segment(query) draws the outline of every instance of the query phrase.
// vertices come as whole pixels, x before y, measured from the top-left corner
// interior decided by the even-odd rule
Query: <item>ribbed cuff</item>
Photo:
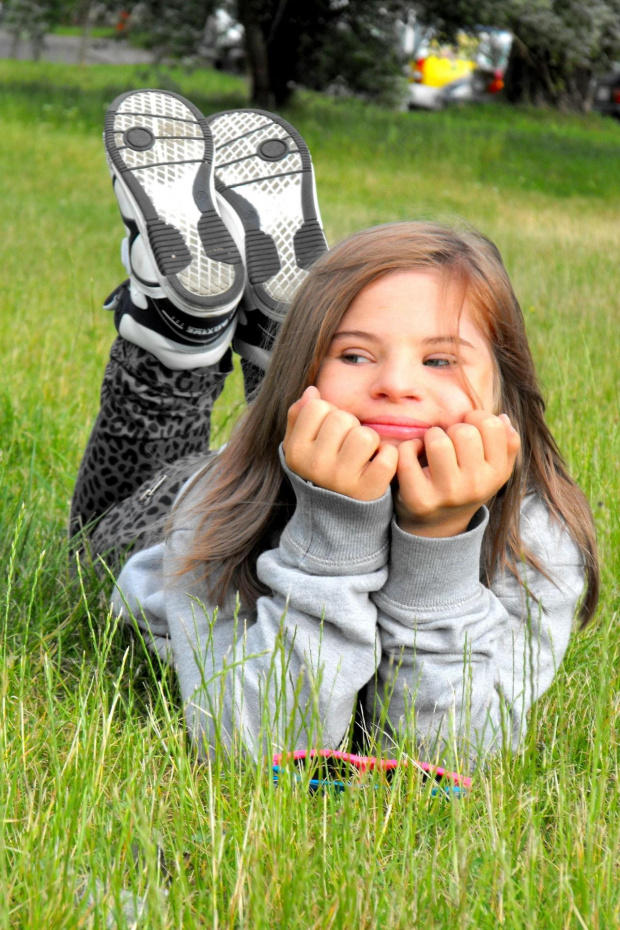
[[[295,512],[282,534],[280,548],[287,560],[315,574],[358,574],[378,569],[387,563],[389,550],[389,527],[393,508],[390,488],[379,500],[364,502],[315,486],[288,469],[280,446],[280,462],[294,490],[297,502]]]
[[[481,507],[474,516],[466,532],[450,538],[432,538],[415,536],[401,530],[393,519],[391,529],[391,544],[388,581],[374,598],[378,604],[384,599],[394,604],[415,610],[426,611],[449,607],[477,595],[480,576],[480,558],[482,542],[489,517],[487,507]]]

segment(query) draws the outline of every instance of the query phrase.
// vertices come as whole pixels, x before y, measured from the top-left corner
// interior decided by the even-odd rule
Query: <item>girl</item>
[[[223,449],[207,458],[175,502],[163,540],[149,524],[149,503],[166,487],[165,506],[172,500],[170,472],[155,476],[100,521],[90,539],[97,552],[110,551],[113,527],[116,555],[133,538],[136,550],[121,570],[113,603],[126,620],[138,623],[161,655],[175,662],[189,729],[199,751],[208,756],[217,744],[246,746],[257,757],[275,742],[288,748],[338,747],[345,738],[358,703],[378,740],[413,737],[420,752],[443,751],[454,737],[471,758],[508,744],[517,749],[531,704],[548,688],[567,648],[576,611],[582,624],[591,619],[597,604],[598,574],[593,523],[588,503],[567,473],[546,423],[521,312],[496,247],[477,233],[456,231],[437,224],[409,222],[373,228],[354,235],[318,259],[299,288],[279,334],[264,381]],[[168,392],[181,420],[189,417],[207,369],[186,375],[194,380]],[[125,370],[137,364],[150,369],[153,384],[160,376],[156,359],[118,339]],[[115,398],[119,418],[133,398]]]

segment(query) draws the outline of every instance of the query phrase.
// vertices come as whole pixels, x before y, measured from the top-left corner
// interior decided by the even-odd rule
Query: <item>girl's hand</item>
[[[362,501],[371,501],[383,496],[395,475],[398,462],[398,451],[390,445],[381,445],[380,437],[374,430],[362,426],[356,417],[321,399],[319,390],[311,385],[289,410],[286,433],[283,444],[286,462],[289,468],[301,477],[320,487]]]
[[[468,412],[462,423],[455,424],[444,431],[435,427],[428,430],[423,440],[412,440],[400,444],[397,474],[399,488],[394,500],[398,526],[415,535],[431,537],[449,537],[464,532],[477,509],[492,498],[508,480],[512,472],[520,447],[520,439],[506,415],[495,416],[480,410]],[[422,467],[418,457],[423,447],[426,454],[427,465]]]

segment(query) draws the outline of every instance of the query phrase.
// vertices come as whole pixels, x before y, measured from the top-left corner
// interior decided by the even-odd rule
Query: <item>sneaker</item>
[[[251,309],[246,309],[246,302],[244,298],[238,308],[237,324],[232,342],[234,351],[242,358],[259,367],[263,372],[267,369],[275,340],[280,328],[280,322],[270,318],[257,308]]]
[[[127,234],[121,253],[129,272],[131,301],[125,301],[119,324],[120,334],[150,350],[170,367],[188,368],[216,362],[229,346],[236,324],[236,308],[244,290],[245,273],[240,252],[216,208],[212,167],[213,141],[207,122],[198,109],[178,94],[157,90],[140,90],[121,95],[111,104],[106,117],[104,140],[115,192]]]
[[[261,110],[245,109],[214,114],[206,119],[214,140],[214,171],[217,208],[244,257],[247,279],[233,348],[243,357],[265,370],[275,336],[293,297],[313,262],[327,250],[317,199],[312,160],[307,146],[300,134],[281,117]]]
[[[204,320],[184,313],[176,308],[166,297],[155,298],[137,291],[132,281],[127,280],[117,287],[103,303],[104,309],[113,312],[116,329],[123,338],[149,351],[171,370],[191,370],[217,364],[231,345],[238,319],[235,309],[218,317],[210,317]],[[183,332],[175,332],[180,325]],[[172,332],[175,339],[169,337]]]

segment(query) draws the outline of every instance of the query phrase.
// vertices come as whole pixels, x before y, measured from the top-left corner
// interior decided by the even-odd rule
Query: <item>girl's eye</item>
[[[353,352],[346,352],[341,354],[341,359],[348,364],[356,365],[371,361],[367,357],[357,353]]]
[[[433,357],[425,360],[424,363],[427,367],[444,368],[452,367],[458,364],[457,359],[453,357]]]

